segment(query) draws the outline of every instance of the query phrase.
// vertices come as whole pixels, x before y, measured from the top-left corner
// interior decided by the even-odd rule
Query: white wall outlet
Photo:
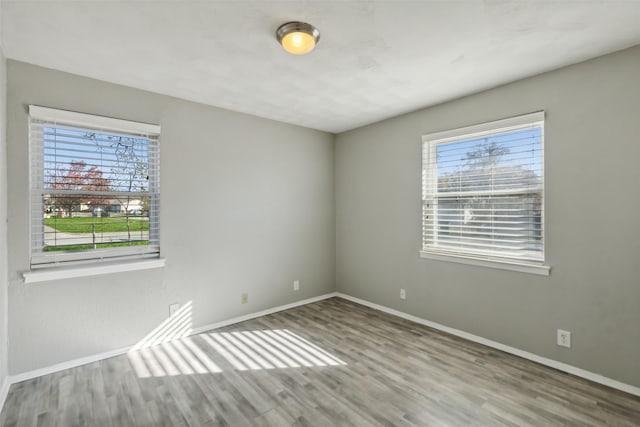
[[[170,317],[173,317],[175,314],[180,308],[180,304],[178,303],[174,303],[169,305],[169,311]]]
[[[244,304],[248,303],[248,293],[245,292],[241,294],[241,303]]]
[[[298,280],[294,280],[293,285],[293,289],[294,291],[298,291],[300,288],[300,281]]]
[[[402,288],[401,290],[400,288],[400,298],[404,300],[406,299],[406,290]]]
[[[571,348],[571,332],[564,330],[558,329],[557,332],[557,345],[562,347]]]

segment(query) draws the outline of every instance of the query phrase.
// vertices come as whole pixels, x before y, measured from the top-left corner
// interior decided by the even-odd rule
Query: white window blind
[[[31,268],[36,268],[123,259],[159,257],[159,230],[160,184],[159,179],[159,126],[35,106],[30,106],[30,129],[29,133],[31,166]]]
[[[544,261],[544,111],[489,123],[423,136],[423,254],[447,255],[500,262],[542,265]]]

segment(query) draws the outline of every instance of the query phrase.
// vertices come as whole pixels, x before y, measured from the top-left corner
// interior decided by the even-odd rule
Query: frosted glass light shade
[[[281,43],[284,49],[288,52],[292,54],[299,55],[305,54],[311,51],[315,46],[315,39],[309,34],[302,32],[294,32],[290,33],[283,37]]]

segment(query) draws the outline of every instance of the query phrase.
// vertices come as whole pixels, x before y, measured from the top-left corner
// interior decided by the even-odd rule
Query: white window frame
[[[550,272],[550,266],[546,265],[545,250],[546,243],[544,221],[544,209],[545,198],[544,179],[542,183],[542,190],[541,223],[543,232],[542,239],[542,261],[537,261],[522,260],[505,256],[493,256],[460,249],[454,250],[440,249],[435,245],[426,243],[425,216],[425,203],[437,203],[436,191],[433,186],[437,184],[437,169],[429,165],[436,165],[436,146],[440,144],[496,134],[539,123],[542,129],[541,142],[542,153],[544,153],[544,127],[545,115],[544,111],[514,117],[450,130],[423,135],[422,140],[423,145],[422,150],[423,161],[422,170],[422,219],[421,223],[422,249],[420,253],[420,257],[434,260],[460,263],[548,276]],[[437,243],[437,230],[438,224],[437,217],[431,218],[434,239]],[[544,155],[542,155],[541,162],[544,177]],[[432,208],[433,215],[437,216],[437,209]]]
[[[23,277],[26,283],[67,278],[162,267],[166,264],[160,256],[159,234],[160,160],[159,146],[161,127],[157,125],[31,105],[29,109],[30,197],[29,207],[30,225],[29,230],[30,270],[23,273]],[[107,133],[112,132],[152,137],[155,146],[149,160],[153,174],[149,178],[149,196],[154,198],[155,227],[158,238],[156,243],[147,245],[71,251],[36,252],[40,241],[34,223],[40,220],[33,215],[43,215],[34,211],[39,206],[34,206],[34,200],[45,193],[43,172],[33,164],[42,158],[44,147],[36,143],[32,134],[34,121],[41,121],[79,127]]]

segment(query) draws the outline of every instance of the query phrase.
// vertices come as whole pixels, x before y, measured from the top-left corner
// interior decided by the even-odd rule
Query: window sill
[[[161,268],[165,266],[165,258],[140,261],[103,264],[79,267],[57,267],[38,270],[25,271],[22,275],[25,283],[31,283],[81,277],[92,276],[122,272]]]
[[[538,275],[549,276],[551,267],[547,265],[541,265],[522,263],[503,261],[496,261],[478,258],[450,255],[439,254],[435,253],[423,251],[419,253],[421,258],[430,259],[448,262],[452,262],[470,265],[506,270],[514,271]]]

